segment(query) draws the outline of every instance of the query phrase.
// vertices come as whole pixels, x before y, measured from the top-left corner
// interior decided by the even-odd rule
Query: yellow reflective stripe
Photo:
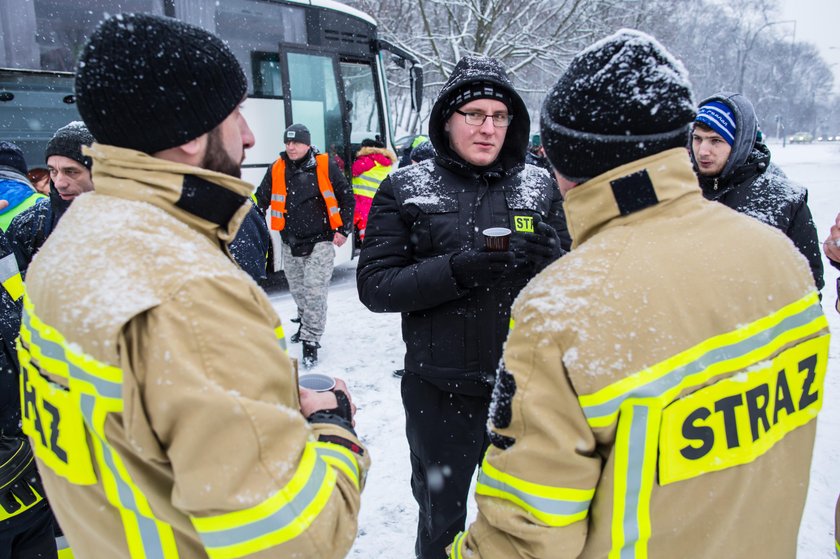
[[[745,326],[712,338],[635,374],[626,377],[594,393],[579,396],[579,401],[591,428],[607,427],[616,421],[620,407],[625,400],[632,398],[653,398],[672,399],[686,387],[701,384],[716,376],[747,367],[755,363],[771,357],[787,344],[814,335],[827,327],[827,320],[822,312],[816,292],[812,292],[805,297],[771,314]]]
[[[31,494],[31,500],[27,503],[20,499],[19,496],[12,493],[7,496],[7,498],[13,498],[19,507],[12,511],[6,510],[11,503],[0,506],[0,521],[4,521],[8,519],[16,516],[30,509],[42,501],[44,497],[40,494],[36,488],[27,483],[19,476],[9,480],[0,488],[0,492],[4,490],[10,485],[17,482],[26,487],[16,490],[21,492],[28,490]],[[0,467],[4,467],[10,462],[21,458],[22,455],[28,451],[28,443],[20,443],[13,456],[8,459],[6,463],[3,463]],[[20,468],[20,472],[24,472],[26,468],[30,468],[35,457],[30,454],[28,462]]]
[[[452,544],[450,556],[450,559],[463,559],[462,547],[468,533],[468,529],[467,531],[459,532],[455,537]]]
[[[835,550],[837,558],[840,559],[840,541],[835,541]]]
[[[73,553],[67,541],[65,536],[60,536],[55,538],[58,557],[58,559],[74,559]]]
[[[318,442],[314,443],[319,456],[323,460],[329,465],[342,471],[354,484],[358,490],[360,473],[357,459],[351,451],[339,445]]]
[[[515,324],[515,320],[511,317],[509,321],[509,329],[511,332],[514,328]]]
[[[211,517],[192,517],[191,521],[199,534],[210,559],[233,559],[246,556],[287,542],[303,533],[324,509],[337,482],[336,471],[319,458],[316,443],[308,443],[305,447],[297,470],[289,482],[273,496],[252,508]]]
[[[283,351],[288,353],[287,345],[286,343],[284,330],[282,324],[279,324],[274,330],[275,336],[279,344]]]
[[[594,488],[588,489],[565,488],[542,485],[517,478],[493,467],[485,457],[480,470],[476,487],[477,494],[506,500],[519,506],[547,525],[556,527],[570,525],[587,517],[590,504],[595,492]]]
[[[23,283],[14,254],[10,253],[0,259],[0,282],[9,294],[12,299],[16,302],[23,294],[24,290]]]

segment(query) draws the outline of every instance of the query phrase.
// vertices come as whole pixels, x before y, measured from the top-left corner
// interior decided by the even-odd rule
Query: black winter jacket
[[[49,199],[42,199],[16,216],[12,221],[7,231],[7,236],[16,257],[21,274],[24,276],[32,259],[52,232],[71,203],[61,198],[51,181]]]
[[[331,229],[325,203],[317,184],[315,150],[311,148],[307,155],[298,163],[290,161],[284,152],[280,155],[285,159],[286,169],[285,174],[287,195],[286,206],[286,225],[280,233],[283,241],[288,244],[294,256],[307,256],[317,242],[332,241],[336,230]],[[337,200],[343,225],[336,231],[349,238],[352,230],[354,205],[355,201],[348,181],[335,162],[329,159],[329,175]],[[256,192],[257,204],[264,214],[270,206],[273,163],[268,169]]]
[[[20,303],[13,300],[6,290],[0,285],[0,433],[9,436],[20,436],[20,412],[19,369],[15,341],[20,331],[21,308]],[[13,254],[11,246],[4,233],[0,230],[0,260]]]
[[[252,205],[238,231],[236,236],[229,246],[230,253],[239,266],[257,282],[266,279],[266,272],[267,256],[270,245],[269,230],[264,217],[254,204]]]
[[[449,148],[440,107],[446,100],[446,94],[470,76],[469,68],[456,69],[431,112],[430,133],[438,157],[395,171],[381,183],[373,202],[356,275],[360,299],[373,312],[402,312],[402,334],[406,345],[405,368],[453,391],[489,395],[509,327],[510,307],[518,292],[536,272],[531,265],[518,264],[494,286],[462,289],[453,275],[450,259],[462,250],[483,247],[482,229],[500,225],[521,232],[523,219],[538,213],[561,234],[565,250],[570,244],[564,218],[560,193],[546,171],[523,163],[530,123],[523,104],[520,110],[515,109],[521,101],[500,68],[490,72],[490,80],[507,90],[515,98],[512,123],[496,165],[484,170],[467,165]],[[516,232],[510,244],[516,249]]]
[[[755,218],[785,233],[800,252],[808,260],[818,291],[824,286],[823,267],[820,245],[815,225],[807,203],[808,195],[807,189],[791,182],[780,168],[770,163],[771,155],[768,147],[756,138],[758,129],[752,104],[740,94],[726,94],[712,97],[703,101],[701,105],[713,100],[724,102],[733,109],[736,122],[736,138],[726,165],[718,177],[697,176],[705,198],[718,201],[732,209]]]

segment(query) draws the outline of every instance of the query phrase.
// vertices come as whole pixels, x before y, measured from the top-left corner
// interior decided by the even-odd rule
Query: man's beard
[[[241,162],[235,162],[225,150],[224,145],[221,139],[221,132],[218,126],[208,133],[208,139],[206,152],[202,162],[201,167],[205,169],[229,175],[237,178],[241,178]]]

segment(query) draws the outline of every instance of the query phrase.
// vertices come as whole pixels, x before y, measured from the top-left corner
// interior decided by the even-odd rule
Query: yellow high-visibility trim
[[[549,526],[557,527],[570,525],[587,517],[590,504],[596,489],[581,489],[554,487],[526,481],[499,470],[490,464],[485,456],[476,487],[476,494],[503,499],[515,504]]]
[[[468,533],[468,530],[457,533],[455,537],[451,546],[450,559],[463,559],[464,555],[462,552],[462,547]]]
[[[338,469],[344,473],[354,484],[358,490],[360,486],[360,470],[356,456],[348,449],[336,444],[318,442],[314,444],[318,452],[319,457],[329,465]],[[330,455],[333,453],[341,455],[341,458]]]
[[[3,286],[9,294],[12,299],[16,301],[22,297],[24,293],[24,284],[21,276],[19,273],[10,277],[6,280],[2,282]]]
[[[283,327],[281,322],[274,330],[274,334],[280,346],[284,351],[284,352],[288,353],[288,350],[285,338],[285,335]]]
[[[587,416],[587,420],[591,428],[609,427],[616,421],[620,405],[615,406],[611,413],[590,416],[588,410],[628,396],[634,392],[668,375],[680,367],[692,363],[711,351],[734,343],[771,329],[787,318],[797,315],[812,306],[820,306],[817,292],[812,293],[770,315],[763,317],[748,325],[712,338],[639,372],[624,378],[592,394],[579,395],[579,401]],[[667,390],[654,395],[664,401],[669,401],[687,387],[703,384],[716,376],[747,367],[754,363],[771,357],[788,344],[815,335],[828,327],[827,319],[821,312],[812,321],[795,328],[791,328],[783,332],[769,343],[763,344],[742,355],[716,362],[699,372],[686,377]]]

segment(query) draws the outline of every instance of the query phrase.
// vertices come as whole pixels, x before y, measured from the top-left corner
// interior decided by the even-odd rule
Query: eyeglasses
[[[477,126],[482,126],[489,116],[495,128],[505,128],[509,126],[512,119],[513,115],[502,113],[485,114],[485,113],[473,111],[464,112],[456,109],[455,112],[465,117],[465,121],[468,125]]]

